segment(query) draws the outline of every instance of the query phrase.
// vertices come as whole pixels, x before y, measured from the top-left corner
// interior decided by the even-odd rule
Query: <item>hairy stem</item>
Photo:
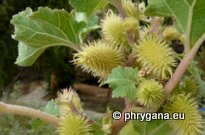
[[[9,113],[16,114],[24,116],[32,117],[37,118],[43,121],[54,125],[57,126],[60,119],[59,118],[45,112],[43,112],[38,110],[23,106],[16,105],[6,104],[7,103],[0,102],[0,113]]]
[[[181,62],[180,63],[173,75],[171,79],[169,80],[165,86],[165,91],[167,95],[171,94],[171,93],[175,87],[181,79],[189,64],[190,64],[197,52],[203,42],[205,38],[205,33],[196,43],[189,53],[185,55],[185,56]]]

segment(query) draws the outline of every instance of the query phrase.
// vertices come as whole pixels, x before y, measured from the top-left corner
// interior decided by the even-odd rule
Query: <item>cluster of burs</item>
[[[82,68],[86,72],[90,73],[99,78],[99,82],[102,83],[107,79],[114,69],[120,66],[126,68],[126,62],[131,56],[134,61],[131,66],[139,70],[137,77],[138,77],[136,96],[135,101],[148,108],[153,107],[162,107],[161,111],[168,112],[172,114],[176,112],[181,112],[185,113],[185,120],[169,120],[168,122],[173,129],[180,135],[195,135],[203,131],[203,120],[198,109],[198,103],[193,97],[197,95],[198,86],[195,80],[188,74],[183,78],[181,82],[170,96],[167,102],[164,103],[165,94],[164,89],[164,84],[169,80],[177,66],[180,55],[173,50],[171,46],[174,41],[178,41],[180,45],[183,45],[184,39],[184,35],[176,30],[174,25],[163,25],[164,19],[161,17],[149,18],[144,15],[145,5],[144,3],[132,3],[131,0],[121,0],[121,7],[124,12],[124,16],[112,10],[108,10],[100,22],[101,30],[101,40],[93,41],[86,44],[82,45],[82,49],[75,53],[74,58],[74,63]],[[82,109],[79,99],[72,90],[68,91],[64,91],[60,95],[59,93],[60,109],[62,113],[62,120],[60,124],[59,131],[60,135],[88,135],[93,134],[93,126],[84,116],[73,113],[72,107],[76,109],[75,111],[82,113]],[[68,100],[74,100],[72,105],[63,104],[63,102],[68,102]],[[106,132],[106,127],[102,125],[100,129]],[[74,97],[77,99],[69,99],[69,97]]]

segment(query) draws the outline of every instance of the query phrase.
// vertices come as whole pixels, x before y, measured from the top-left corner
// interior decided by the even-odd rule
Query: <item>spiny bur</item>
[[[133,40],[135,40],[139,39],[139,27],[138,29],[139,25],[138,19],[137,21],[135,18],[131,17],[127,17],[126,19],[125,17],[124,24],[124,25],[126,32],[130,33],[130,35],[131,35]]]
[[[154,80],[143,80],[139,85],[137,89],[136,96],[137,97],[137,101],[141,104],[149,108],[150,107],[158,107],[162,105],[164,97],[164,91],[163,86]]]
[[[169,41],[174,40],[178,40],[179,39],[181,35],[176,29],[176,28],[173,27],[175,26],[169,26],[165,27],[165,28],[163,32],[163,37],[164,35],[165,39]]]
[[[59,134],[60,135],[92,135],[91,131],[92,129],[91,130],[91,126],[92,125],[88,124],[88,120],[83,116],[79,116],[74,114],[70,114],[68,115],[67,115],[60,121],[58,130]]]
[[[166,42],[160,39],[157,36],[150,34],[140,40],[138,45],[136,46],[137,60],[141,63],[142,67],[147,67],[150,71],[153,74],[160,78],[165,79],[172,75],[173,72],[172,69],[175,65],[176,64],[172,49],[170,48]]]
[[[130,17],[134,17],[135,19],[139,19],[140,15],[140,11],[138,9],[138,5],[133,3],[131,0],[123,0],[121,1],[122,5],[122,6],[125,11],[127,16]]]
[[[184,120],[169,120],[169,123],[174,129],[177,133],[177,135],[197,135],[203,132],[203,121],[202,117],[199,112],[198,107],[198,103],[188,94],[189,95],[183,94],[179,94],[177,95],[172,96],[171,100],[165,105],[164,109],[165,111],[171,113],[169,114],[178,113],[184,113]]]
[[[103,36],[105,39],[106,40],[113,44],[122,48],[127,48],[128,44],[126,36],[126,31],[124,26],[123,19],[119,16],[115,14],[111,11],[109,11],[104,19],[103,19],[101,24],[102,28],[102,32]]]
[[[80,99],[77,93],[71,88],[68,90],[69,89],[64,89],[60,92],[57,93],[58,97],[57,98],[58,105],[60,110],[60,113],[62,117],[68,114],[72,113],[73,110],[80,112],[83,112],[83,109],[82,108]]]
[[[118,66],[123,64],[124,60],[124,57],[120,50],[110,44],[100,41],[96,42],[94,42],[89,44],[82,47],[82,50],[75,54],[74,58],[74,62],[78,65],[80,65],[84,71],[90,72],[95,76],[97,76],[101,78],[99,79],[104,79],[110,74],[112,70]]]

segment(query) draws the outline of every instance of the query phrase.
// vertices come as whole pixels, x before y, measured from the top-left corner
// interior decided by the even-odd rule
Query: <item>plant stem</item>
[[[126,14],[123,8],[122,7],[121,1],[120,3],[119,0],[110,0],[110,3],[116,8],[123,19],[127,18],[126,17]]]
[[[0,114],[1,112],[4,113],[9,113],[16,114],[24,116],[32,117],[37,118],[43,121],[54,125],[57,126],[60,119],[57,117],[53,115],[38,110],[23,106],[16,105],[6,104],[7,103],[0,102]]]
[[[121,119],[117,120],[115,120],[112,126],[112,130],[111,135],[117,135],[120,131],[120,130],[128,123],[124,121],[124,113],[126,112],[130,112],[131,110],[131,106],[127,107],[125,107],[124,112],[123,110]]]
[[[188,66],[190,64],[197,52],[203,42],[205,38],[205,33],[196,43],[189,53],[186,55],[184,57],[178,66],[172,77],[167,83],[165,86],[165,91],[166,95],[170,95],[173,90],[178,83],[180,81]]]
[[[186,0],[187,5],[188,3],[189,9],[189,13],[187,26],[186,30],[185,43],[185,54],[188,54],[190,52],[190,48],[191,44],[190,41],[190,37],[192,25],[193,11],[193,9],[196,3],[196,0],[194,0],[194,1],[191,6],[189,4]]]

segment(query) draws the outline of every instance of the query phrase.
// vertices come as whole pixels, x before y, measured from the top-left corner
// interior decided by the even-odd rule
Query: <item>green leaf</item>
[[[145,15],[150,16],[171,16],[172,14],[168,8],[167,7],[163,0],[148,0],[148,6],[145,11]]]
[[[74,45],[80,42],[78,36],[81,30],[85,27],[85,23],[81,22],[79,23],[74,20],[70,14],[69,14],[64,10],[52,10],[48,8],[44,8],[40,7],[37,12],[31,12],[33,11],[29,8],[28,8],[24,11],[23,11],[16,15],[12,18],[11,22],[15,27],[15,32],[13,36],[13,38],[24,43],[25,44],[34,48],[47,47],[49,47],[57,45],[64,45],[73,48],[77,47]]]
[[[47,107],[42,108],[42,111],[46,112],[53,115],[58,116],[59,114],[59,109],[55,102],[53,101],[55,100],[51,100],[50,102],[49,100],[46,106]]]
[[[129,67],[122,68],[124,67],[118,67],[114,69],[113,70],[112,72],[105,82],[107,84],[113,89],[112,96],[113,97],[123,97],[127,96],[129,99],[134,100],[135,98],[136,86],[138,79],[138,69],[136,68],[134,69],[130,67],[128,68]]]
[[[103,10],[106,5],[108,4],[108,0],[70,0],[70,4],[75,8],[77,12],[85,12],[87,16],[89,16],[93,14],[98,10]]]
[[[174,133],[172,132],[174,132],[172,128],[169,125],[166,120],[159,120],[143,121],[143,122],[138,120],[134,120],[132,121],[134,129],[141,135],[165,135],[163,134],[169,135],[173,135]]]
[[[142,135],[138,133],[140,132],[137,132],[135,128],[134,129],[132,121],[129,121],[127,125],[123,128],[122,129],[119,134],[120,135]]]
[[[42,121],[38,119],[35,119],[31,121],[31,126],[33,130],[37,133],[41,130],[42,130],[45,125],[45,122]]]
[[[53,131],[54,127],[52,125],[48,125],[48,124],[38,119],[33,119],[30,123],[30,124],[32,128],[33,129],[29,131],[31,132],[27,134],[31,135],[29,134],[33,135],[31,134],[40,135],[50,135],[54,133]]]
[[[95,121],[95,123],[91,124],[92,131],[92,135],[108,135],[102,130],[102,126],[100,122],[99,121]]]
[[[64,10],[52,10],[48,8],[44,8],[40,7],[38,11],[34,12],[29,8],[13,16],[11,22],[15,27],[15,31],[13,37],[15,39],[19,41],[19,55],[15,63],[21,66],[29,66],[33,64],[39,56],[43,53],[45,49],[49,47],[63,45],[74,49],[78,48],[78,45],[80,41],[79,37],[82,30],[86,25],[86,23],[84,22],[78,22],[69,14]]]
[[[178,0],[174,1],[168,0],[149,0],[149,5],[146,10],[145,13],[146,15],[151,16],[159,15],[166,16],[172,16],[176,19],[177,25],[183,33],[190,33],[190,43],[192,47],[204,34],[205,32],[205,27],[201,27],[199,26],[203,26],[205,21],[205,7],[204,9],[205,1],[203,0]]]
[[[33,64],[39,56],[43,53],[45,49],[43,48],[33,48],[28,46],[21,42],[19,42],[18,47],[18,56],[16,60],[15,64],[22,66],[29,66]]]
[[[82,12],[76,12],[75,15],[76,20],[79,22],[85,22],[86,24],[86,25],[81,31],[79,36],[81,44],[82,42],[83,44],[83,42],[86,37],[88,33],[101,27],[98,25],[99,21],[97,20],[99,20],[97,16],[95,15],[93,15],[88,18],[86,15],[86,13]]]

